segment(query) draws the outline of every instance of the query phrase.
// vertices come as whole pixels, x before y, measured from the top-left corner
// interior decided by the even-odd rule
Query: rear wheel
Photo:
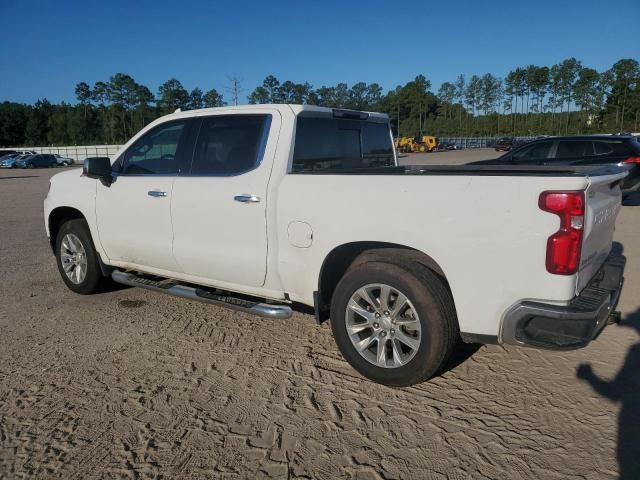
[[[440,278],[431,271],[414,263],[391,263],[376,260],[359,264],[349,270],[340,281],[333,296],[331,308],[331,325],[338,347],[345,358],[356,370],[369,379],[390,386],[406,386],[424,381],[436,374],[446,363],[458,340],[457,320],[451,296]]]
[[[97,253],[93,244],[89,230],[85,220],[81,219],[74,219],[66,222],[61,226],[57,234],[55,244],[57,265],[61,276],[68,288],[76,293],[83,294],[90,294],[98,291],[105,281],[101,271]]]

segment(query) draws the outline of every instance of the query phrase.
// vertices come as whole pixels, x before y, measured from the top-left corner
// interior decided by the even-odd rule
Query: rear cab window
[[[386,121],[372,121],[367,119],[300,116],[297,119],[293,161],[291,168],[291,173],[308,173],[328,171],[350,170],[360,168],[395,166],[395,155],[389,125]]]

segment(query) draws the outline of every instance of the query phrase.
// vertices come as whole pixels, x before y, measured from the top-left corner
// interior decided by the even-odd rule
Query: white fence
[[[122,145],[94,145],[92,146],[75,146],[53,147],[14,147],[15,150],[32,150],[38,153],[43,153],[58,154],[63,157],[72,158],[75,164],[82,164],[85,158],[90,157],[110,157],[113,159]]]

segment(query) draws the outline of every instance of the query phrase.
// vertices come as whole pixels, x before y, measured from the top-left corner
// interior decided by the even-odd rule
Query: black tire
[[[57,266],[61,276],[67,287],[74,292],[79,294],[86,295],[94,293],[100,290],[106,283],[107,279],[102,274],[97,253],[95,249],[87,223],[84,219],[74,219],[66,222],[60,227],[55,240],[55,254]],[[62,242],[67,234],[73,234],[81,243],[86,255],[87,271],[83,280],[79,283],[75,283],[68,277],[63,268],[61,256]]]
[[[414,262],[395,260],[391,262],[374,258],[370,261],[355,262],[338,283],[331,302],[331,327],[338,347],[345,359],[362,375],[374,381],[385,385],[397,387],[408,386],[425,381],[435,375],[445,366],[459,339],[458,323],[452,298],[443,281],[432,271]],[[393,368],[387,368],[375,365],[363,357],[354,346],[346,329],[346,309],[351,296],[360,288],[371,283],[383,283],[401,291],[413,305],[419,318],[421,329],[420,342],[415,354],[406,364]]]

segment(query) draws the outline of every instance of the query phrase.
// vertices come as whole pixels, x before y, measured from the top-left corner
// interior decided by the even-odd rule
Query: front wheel
[[[84,219],[75,219],[66,222],[60,228],[56,237],[55,250],[58,269],[63,280],[69,289],[80,294],[90,294],[98,291],[105,281],[101,271],[97,253],[93,244],[88,226]]]
[[[431,271],[414,263],[387,263],[380,259],[356,265],[347,272],[336,287],[331,306],[331,326],[337,345],[345,359],[360,373],[371,380],[390,386],[408,386],[427,380],[444,367],[459,338],[456,315],[451,295],[441,279]]]

